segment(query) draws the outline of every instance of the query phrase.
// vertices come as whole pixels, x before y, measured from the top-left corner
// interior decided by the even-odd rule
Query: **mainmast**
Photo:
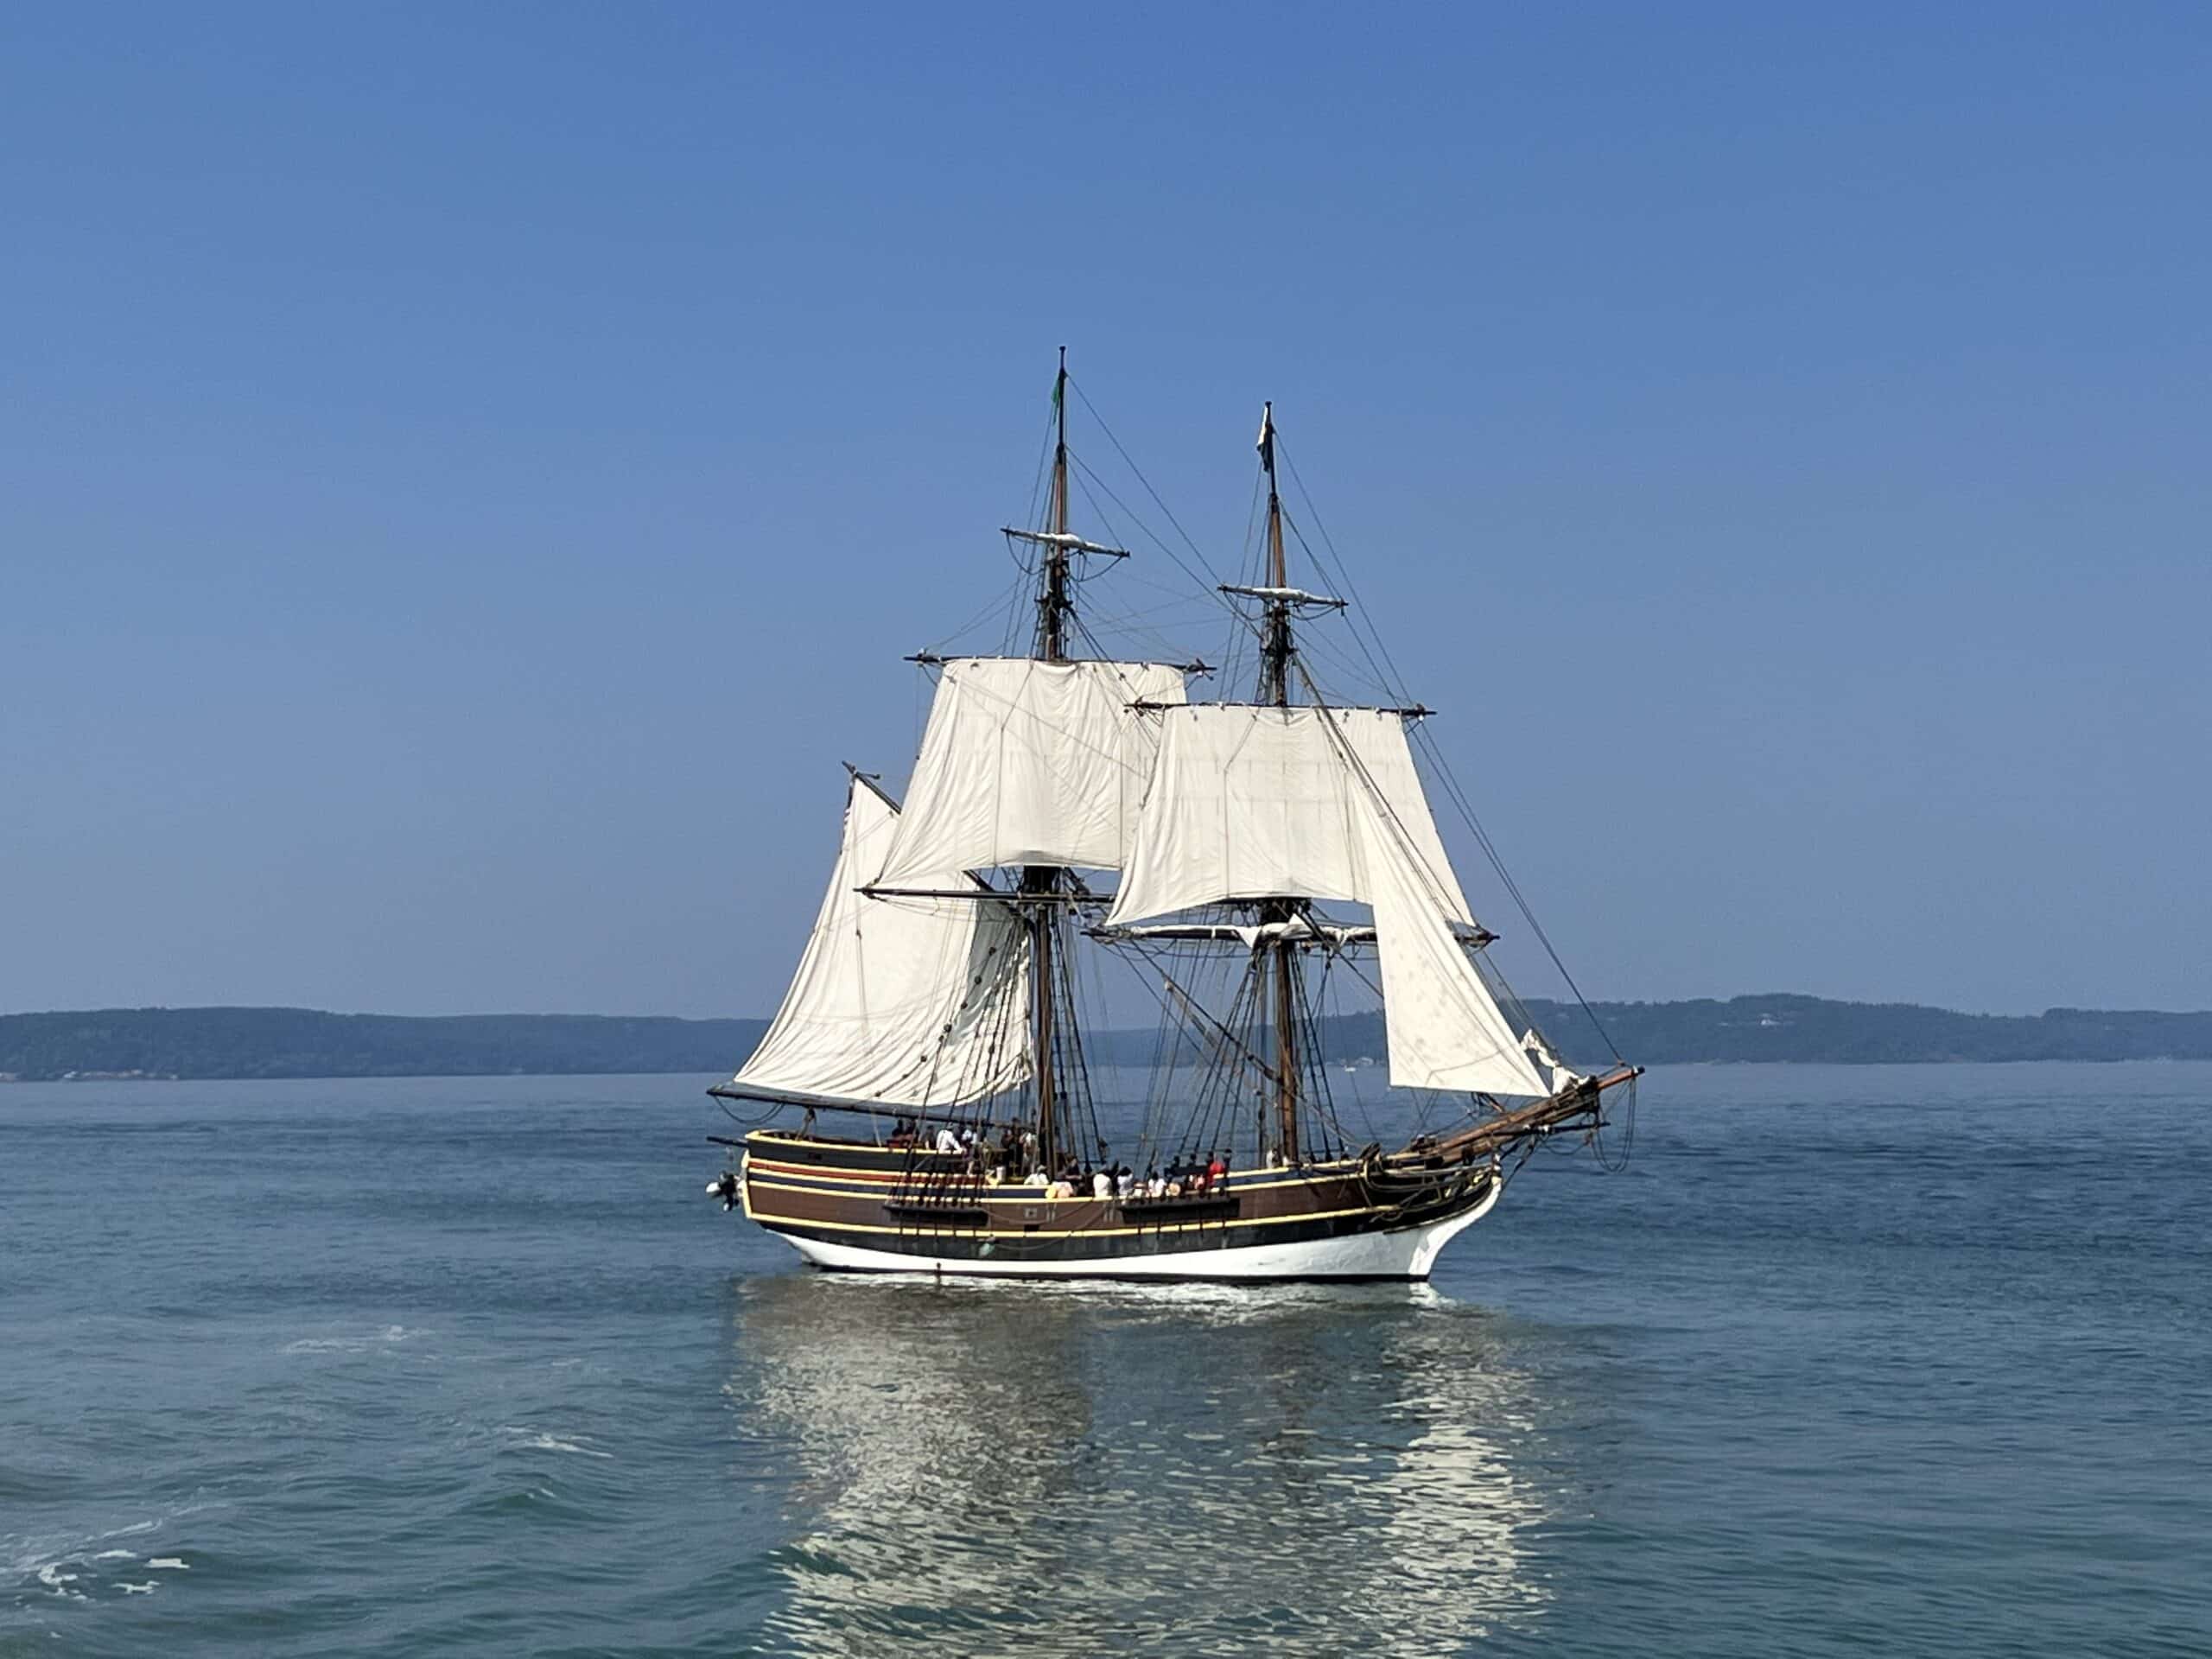
[[[1039,1160],[1049,1176],[1057,1176],[1059,1154],[1058,1081],[1054,1065],[1056,986],[1054,955],[1060,912],[1052,897],[1061,887],[1061,867],[1031,865],[1023,867],[1018,890],[1032,897],[1027,906],[1032,947],[1032,1041],[1037,1096]],[[1049,663],[1066,661],[1066,626],[1069,610],[1068,571],[1071,546],[1065,410],[1065,346],[1062,346],[1052,397],[1056,422],[1049,512],[1049,540],[1042,540],[1043,575],[1038,599],[1039,614],[1033,657]]]
[[[1293,652],[1291,610],[1275,462],[1271,400],[1265,404],[1257,445],[1268,480],[1268,585],[1274,592],[1266,599],[1262,646],[1259,701],[1283,709],[1289,706],[1289,667]],[[1295,982],[1298,947],[1287,937],[1280,937],[1272,946],[1278,1144],[1286,1164],[1295,1164],[1299,1157],[1299,1058],[1296,1045],[1297,987]],[[1294,900],[1273,899],[1262,906],[1262,924],[1289,922],[1298,907]]]
[[[1066,385],[1065,346],[1061,347],[1052,398],[1056,419],[1056,437],[1049,505],[1050,540],[1044,542],[1044,571],[1038,600],[1039,617],[1033,655],[1043,661],[1065,661],[1065,625],[1070,605],[1067,590],[1070,539],[1065,405]]]
[[[1263,418],[1256,444],[1268,480],[1267,533],[1268,555],[1268,586],[1273,591],[1266,597],[1259,702],[1279,707],[1288,707],[1288,665],[1293,652],[1286,559],[1275,466],[1271,401],[1263,404]]]

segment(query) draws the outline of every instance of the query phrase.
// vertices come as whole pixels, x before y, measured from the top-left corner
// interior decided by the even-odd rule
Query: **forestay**
[[[1439,838],[1406,739],[1403,716],[1392,710],[1199,703],[1159,713],[1159,753],[1135,830],[1128,863],[1108,925],[1116,926],[1217,903],[1270,898],[1304,898],[1373,904],[1376,880],[1369,870],[1370,800],[1402,833],[1406,853],[1443,918],[1469,925],[1473,920]]]
[[[820,910],[788,993],[760,1046],[733,1080],[736,1088],[899,1108],[963,1103],[1020,1086],[1031,1075],[1023,1023],[1028,978],[1020,931],[1010,906],[985,900],[868,898],[856,889],[874,880],[900,821],[898,810],[875,791],[855,780],[848,800],[841,850]],[[917,886],[947,887],[968,882],[958,864],[924,870]]]
[[[898,831],[876,880],[886,887],[920,887],[942,882],[944,873],[1029,864],[1119,870],[1154,759],[1157,728],[1130,705],[1184,703],[1184,671],[1165,664],[1088,660],[1059,663],[1024,658],[959,658],[944,664]]]

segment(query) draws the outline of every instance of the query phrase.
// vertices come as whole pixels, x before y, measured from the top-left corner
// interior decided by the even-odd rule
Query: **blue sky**
[[[1778,988],[1987,1008],[2212,1005],[2208,371],[2212,371],[2212,16],[2190,7],[1556,8],[761,9],[709,7],[14,8],[0,24],[0,1008],[258,1001],[367,1009],[767,1013],[819,894],[849,758],[904,776],[920,705],[907,651],[948,637],[1011,576],[995,527],[1028,501],[1054,348],[1217,565],[1243,545],[1263,396],[1378,626],[1523,888],[1592,995],[1667,997]],[[1116,575],[1112,602],[1217,656],[1223,632],[1159,556]],[[1474,878],[1516,981],[1542,992],[1524,927]],[[1077,444],[1122,489],[1107,447],[1078,423]]]

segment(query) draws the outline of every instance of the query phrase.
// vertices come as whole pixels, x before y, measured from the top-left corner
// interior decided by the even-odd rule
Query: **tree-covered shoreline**
[[[2034,1015],[1978,1014],[1913,1004],[1848,1002],[1791,994],[1762,994],[1721,1000],[1594,1003],[1593,1014],[1621,1055],[1643,1065],[1759,1063],[1848,1064],[2212,1059],[2212,1013],[2053,1008]],[[1610,1057],[1580,1008],[1531,999],[1528,1011],[1569,1059],[1587,1066]],[[1332,1053],[1382,1055],[1380,1015],[1346,1016],[1330,1044]]]
[[[416,1016],[339,1014],[295,1008],[213,1007],[118,1009],[0,1015],[0,1080],[25,1081],[130,1077],[219,1079],[728,1072],[742,1061],[766,1027],[763,1020],[547,1014]],[[1642,1064],[1980,1062],[2212,1058],[2212,1013],[2055,1009],[2028,1017],[1975,1014],[1909,1004],[1856,1004],[1783,993],[1722,1000],[1594,1004],[1595,1014],[1621,1052]],[[1332,1059],[1382,1058],[1386,1051],[1378,1014],[1324,1020],[1322,1046]],[[1604,1054],[1580,1010],[1533,1001],[1529,1011],[1570,1057],[1588,1064]],[[1153,1058],[1154,1032],[1097,1033],[1088,1046],[1096,1063],[1145,1065]]]
[[[429,1017],[339,1014],[295,1008],[212,1007],[118,1009],[0,1015],[0,1077],[31,1082],[88,1076],[228,1079],[428,1076],[584,1075],[634,1072],[728,1072],[749,1053],[766,1026],[763,1020],[575,1015],[496,1014]]]

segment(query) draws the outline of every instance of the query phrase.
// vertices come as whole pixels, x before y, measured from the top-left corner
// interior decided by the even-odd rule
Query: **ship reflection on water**
[[[783,1470],[785,1541],[770,1558],[783,1592],[766,1622],[766,1647],[816,1654],[1230,1651],[1249,1644],[1376,1653],[1431,1653],[1540,1620],[1551,1592],[1531,1557],[1531,1528],[1563,1519],[1580,1482],[1555,1464],[1532,1379],[1510,1366],[1497,1317],[1408,1287],[1239,1288],[969,1284],[780,1274],[734,1283],[728,1398],[741,1466]]]

